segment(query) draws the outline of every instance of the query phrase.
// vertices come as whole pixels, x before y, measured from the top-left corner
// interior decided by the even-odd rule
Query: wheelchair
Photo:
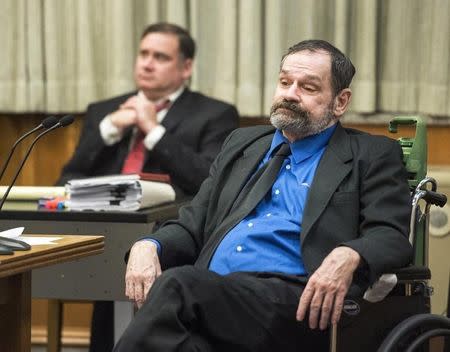
[[[409,239],[414,249],[414,257],[412,265],[393,272],[397,277],[397,284],[389,294],[381,301],[374,303],[369,302],[361,298],[354,298],[348,297],[344,303],[343,312],[339,324],[330,328],[330,352],[366,352],[377,351],[381,352],[408,351],[408,343],[421,331],[421,324],[417,322],[417,316],[421,315],[426,320],[430,320],[430,297],[434,291],[428,282],[432,276],[428,267],[428,239],[429,213],[431,205],[444,206],[447,200],[445,195],[437,193],[437,182],[432,178],[426,177],[427,163],[427,154],[426,125],[420,117],[410,116],[401,116],[390,120],[389,131],[395,134],[399,125],[409,125],[415,126],[415,138],[402,138],[398,139],[403,151],[403,161],[408,172],[408,180],[412,196],[412,208]],[[411,331],[400,335],[397,330],[406,331],[401,326],[396,330],[396,325],[408,319],[413,319],[415,323],[406,323]],[[418,351],[427,352],[428,348],[422,343],[427,337],[416,339],[416,346],[410,351]],[[430,326],[439,326],[434,323]],[[395,336],[389,335],[391,331]],[[427,335],[434,336],[431,332]]]

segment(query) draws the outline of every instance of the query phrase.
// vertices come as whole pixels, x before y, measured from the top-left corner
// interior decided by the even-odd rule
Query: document
[[[54,244],[54,245],[58,244],[55,241],[62,239],[62,237],[54,236],[41,236],[43,237],[37,236],[21,236],[16,239],[23,241],[27,243],[31,246],[42,245],[49,245]]]
[[[53,243],[63,237],[51,236],[29,236],[23,235],[24,227],[17,227],[0,232],[0,237],[4,237],[12,239],[16,239],[27,243],[31,246],[38,245],[42,245],[55,244],[57,243]]]
[[[117,175],[71,180],[66,185],[66,189],[69,199],[66,203],[66,207],[72,210],[126,211],[132,211],[157,205],[175,200],[175,192],[171,185],[163,182],[147,181],[141,180],[140,176],[136,174],[130,175]]]
[[[8,196],[8,200],[37,200],[41,198],[52,197],[60,197],[64,196],[65,192],[65,187],[58,187],[36,186],[13,186]],[[8,187],[6,186],[0,186],[0,199],[4,195]]]

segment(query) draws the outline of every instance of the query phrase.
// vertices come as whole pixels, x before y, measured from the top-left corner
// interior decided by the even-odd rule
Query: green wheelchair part
[[[399,125],[411,126],[415,126],[415,137],[402,137],[397,139],[402,148],[403,152],[403,161],[408,173],[408,182],[411,190],[413,193],[421,180],[425,179],[427,172],[427,135],[426,124],[421,116],[397,116],[392,119],[389,124],[389,132],[396,133]],[[425,243],[426,238],[425,233],[427,224],[423,217],[419,216],[417,218],[415,248],[415,259],[413,264],[419,266],[425,265],[424,251],[427,247]]]

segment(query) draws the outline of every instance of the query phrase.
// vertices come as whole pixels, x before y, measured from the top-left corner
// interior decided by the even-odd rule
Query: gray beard
[[[308,112],[291,103],[274,103],[271,109],[270,122],[276,128],[286,132],[291,135],[296,137],[297,139],[301,139],[311,135],[314,135],[319,133],[326,129],[335,119],[334,115],[331,113],[331,109],[327,110],[326,114],[317,120],[312,120],[309,116]],[[285,108],[289,108],[289,112],[282,111],[276,112],[280,104]]]

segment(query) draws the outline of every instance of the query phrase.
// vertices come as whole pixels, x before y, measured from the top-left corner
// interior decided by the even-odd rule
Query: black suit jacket
[[[178,194],[196,194],[202,182],[208,175],[208,171],[223,142],[229,133],[238,126],[238,113],[234,106],[186,89],[172,105],[161,124],[166,128],[166,132],[160,141],[147,154],[143,169],[144,172],[168,173]],[[121,141],[111,146],[106,146],[101,137],[99,129],[99,124],[105,116],[118,109],[120,105],[137,92],[131,93],[89,105],[78,145],[73,156],[63,169],[59,184],[64,184],[68,179],[114,174],[119,174],[128,153],[132,131],[132,127],[126,131]]]
[[[407,237],[409,228],[410,198],[406,172],[403,166],[401,148],[397,142],[386,137],[369,135],[360,131],[344,129],[339,123],[319,164],[309,194],[303,217],[300,248],[306,269],[310,275],[319,267],[325,257],[337,246],[344,245],[355,249],[367,263],[366,275],[353,278],[359,289],[355,292],[361,292],[381,274],[406,265],[410,262],[412,250]],[[161,263],[163,268],[187,264],[193,264],[206,269],[214,252],[223,237],[233,225],[222,226],[234,201],[247,180],[270,147],[274,129],[268,125],[235,130],[225,142],[222,150],[211,167],[210,175],[204,182],[199,192],[190,205],[182,208],[178,220],[168,222],[153,235],[162,244]]]

